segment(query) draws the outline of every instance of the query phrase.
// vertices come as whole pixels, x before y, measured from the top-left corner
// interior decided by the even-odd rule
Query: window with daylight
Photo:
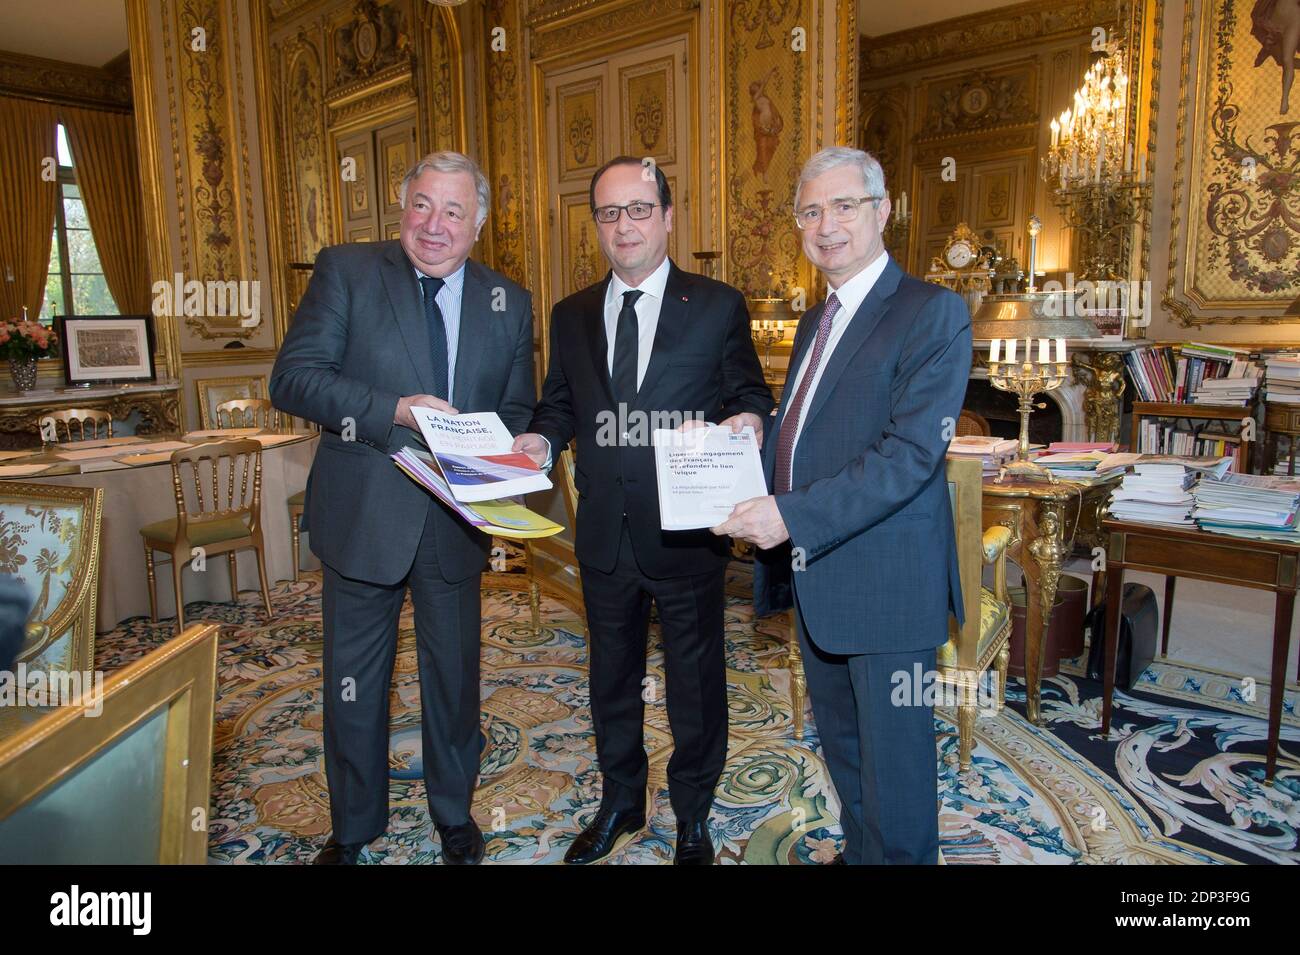
[[[118,314],[119,310],[108,288],[78,185],[75,170],[64,127],[61,123],[57,128],[58,184],[61,197],[56,209],[45,298],[40,315],[40,322],[50,326],[55,315],[89,315]]]

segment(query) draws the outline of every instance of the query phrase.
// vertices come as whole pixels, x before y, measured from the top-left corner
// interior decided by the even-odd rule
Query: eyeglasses
[[[636,201],[625,205],[609,205],[596,207],[593,214],[596,221],[605,224],[611,224],[618,221],[622,213],[625,209],[630,220],[643,220],[649,218],[658,204],[641,201]]]
[[[818,205],[795,211],[794,216],[797,226],[802,230],[815,227],[820,223],[824,208],[829,207],[831,218],[838,223],[849,223],[857,218],[861,204],[867,201],[877,203],[885,197],[864,196],[855,198],[851,197],[837,198],[825,206]]]

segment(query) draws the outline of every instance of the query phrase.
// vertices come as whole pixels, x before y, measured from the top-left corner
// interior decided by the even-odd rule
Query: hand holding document
[[[553,484],[526,453],[511,451],[513,438],[495,412],[484,412],[453,415],[422,406],[414,406],[410,410],[418,425],[435,463],[456,501],[471,503],[489,501],[551,488]]]
[[[681,530],[710,528],[725,522],[738,502],[765,495],[767,491],[754,430],[748,427],[734,434],[728,426],[706,426],[687,431],[655,430],[654,441],[661,522],[663,530]]]

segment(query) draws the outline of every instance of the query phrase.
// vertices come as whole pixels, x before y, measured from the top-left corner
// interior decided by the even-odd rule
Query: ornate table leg
[[[1025,654],[1026,707],[1028,720],[1035,725],[1042,725],[1040,710],[1040,685],[1042,669],[1042,656],[1063,562],[1066,555],[1066,548],[1062,539],[1063,505],[1057,502],[1043,501],[1039,503],[1038,536],[1029,544],[1028,549],[1036,567],[1025,567],[1027,584],[1026,601]]]

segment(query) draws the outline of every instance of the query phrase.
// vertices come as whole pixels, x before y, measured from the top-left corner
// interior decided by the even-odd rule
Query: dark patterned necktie
[[[424,306],[430,341],[433,368],[434,396],[448,401],[448,346],[444,319],[436,300],[436,296],[445,283],[443,278],[420,276],[420,283],[423,289]]]
[[[637,290],[628,290],[623,293],[623,304],[617,319],[615,345],[611,379],[615,400],[630,406],[637,395],[638,350],[638,322],[635,304],[644,292]]]
[[[810,358],[798,388],[783,417],[777,447],[777,456],[775,474],[775,493],[785,493],[792,489],[792,456],[803,407],[817,373],[830,332],[833,320],[840,308],[838,297],[833,293],[827,300],[818,327]]]

